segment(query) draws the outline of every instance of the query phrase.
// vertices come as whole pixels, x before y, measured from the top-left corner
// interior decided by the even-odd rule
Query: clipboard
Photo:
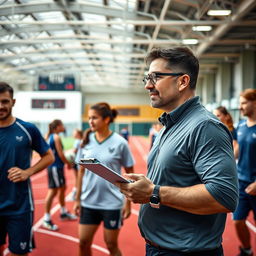
[[[85,159],[80,159],[79,163],[78,164],[84,167],[101,177],[115,185],[115,183],[130,183],[131,181],[126,179],[121,175],[117,173],[94,158],[89,158]]]

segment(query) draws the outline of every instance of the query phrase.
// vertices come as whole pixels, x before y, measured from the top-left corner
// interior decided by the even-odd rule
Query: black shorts
[[[34,247],[33,230],[32,231],[33,223],[33,212],[28,212],[20,215],[4,216],[0,216],[0,245],[2,245],[6,243],[6,238],[8,234],[9,245],[8,247],[10,251],[11,252],[15,254],[25,254],[31,252]]]
[[[234,213],[233,214],[233,220],[245,220],[248,216],[250,211],[252,210],[254,215],[254,220],[256,220],[256,196],[253,195],[249,195],[249,194],[245,192],[245,190],[250,183],[239,180],[239,202],[237,207]]]
[[[47,168],[48,172],[48,187],[51,188],[59,188],[64,186],[65,184],[64,168],[50,167]]]
[[[89,224],[95,225],[99,225],[103,220],[104,224],[105,229],[117,229],[121,228],[122,224],[122,211],[120,210],[103,210],[81,207],[80,224],[91,225]]]

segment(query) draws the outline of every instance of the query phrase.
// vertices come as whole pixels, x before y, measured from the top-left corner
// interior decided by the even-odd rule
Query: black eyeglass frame
[[[180,72],[176,73],[166,73],[158,72],[154,72],[145,76],[144,77],[142,81],[143,81],[144,85],[146,85],[149,79],[150,81],[154,86],[156,83],[157,82],[152,79],[155,79],[151,76],[154,74],[156,79],[157,76],[181,76],[185,74],[185,73]]]

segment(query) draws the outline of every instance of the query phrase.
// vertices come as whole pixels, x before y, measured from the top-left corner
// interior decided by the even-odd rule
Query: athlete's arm
[[[78,171],[77,182],[76,198],[75,201],[73,208],[74,211],[77,216],[81,215],[80,214],[80,205],[81,207],[80,200],[82,188],[82,181],[85,170],[85,168],[81,166],[80,166]]]
[[[12,181],[13,182],[18,182],[27,180],[29,177],[38,172],[44,169],[48,166],[54,162],[54,156],[50,148],[46,153],[40,155],[40,160],[35,164],[29,168],[25,170],[21,169],[17,167],[13,167],[8,170],[8,179]]]
[[[62,145],[60,136],[56,134],[54,136],[54,141],[57,152],[59,156],[62,161],[62,162],[67,164],[70,169],[71,165],[71,164],[67,159],[64,154]]]
[[[179,188],[181,187],[161,186],[160,191],[160,196],[161,204],[167,206],[195,214],[213,214],[223,212],[229,212],[231,211],[216,201],[212,196],[207,190],[204,184],[199,184],[194,186]],[[129,200],[135,203],[142,203],[140,204],[148,203],[153,191],[154,185],[148,178],[141,174],[125,174],[127,178],[135,180],[135,182],[127,184],[123,183],[118,184],[121,190]]]
[[[235,159],[238,159],[239,153],[239,145],[237,141],[235,140],[233,140],[233,146]]]

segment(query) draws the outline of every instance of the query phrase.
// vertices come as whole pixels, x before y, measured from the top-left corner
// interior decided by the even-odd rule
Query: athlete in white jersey
[[[122,220],[129,217],[131,212],[131,206],[130,201],[124,199],[118,188],[114,185],[90,171],[80,167],[78,178],[77,195],[74,207],[77,214],[80,215],[79,234],[80,243],[79,244],[79,255],[92,255],[91,248],[93,237],[102,220],[104,223],[104,236],[105,242],[109,251],[111,256],[120,256],[121,252],[118,246],[118,235],[122,224]],[[77,161],[81,158],[95,158],[118,173],[121,173],[122,166],[128,174],[133,172],[134,161],[126,140],[118,134],[109,129],[110,124],[117,115],[117,111],[113,109],[106,103],[100,103],[93,105],[88,112],[90,129],[86,132],[77,156]]]

